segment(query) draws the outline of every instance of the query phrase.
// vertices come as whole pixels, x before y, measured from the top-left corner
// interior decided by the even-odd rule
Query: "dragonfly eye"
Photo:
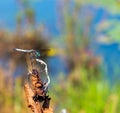
[[[36,52],[36,56],[39,57],[40,57],[40,53],[38,52]]]

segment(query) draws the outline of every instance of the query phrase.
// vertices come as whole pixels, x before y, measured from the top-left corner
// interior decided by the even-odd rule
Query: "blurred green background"
[[[53,106],[54,113],[70,113],[120,113],[120,68],[120,44],[120,0],[103,0],[99,1],[95,0],[2,0],[0,2],[0,113],[31,113],[30,109],[28,109],[23,87],[27,74],[27,65],[24,54],[13,51],[13,48],[31,49],[35,49],[37,50],[47,48],[52,48],[56,51],[54,56],[47,56],[40,58],[47,62],[48,66],[51,83],[49,89],[49,94],[52,98],[51,103],[52,108]]]

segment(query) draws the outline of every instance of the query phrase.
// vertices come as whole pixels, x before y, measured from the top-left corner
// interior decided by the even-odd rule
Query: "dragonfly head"
[[[40,52],[36,51],[36,53],[35,51],[36,57],[40,57],[40,55],[41,57]]]
[[[41,55],[39,54],[41,53],[35,50],[31,53],[31,57],[35,59],[40,57]]]

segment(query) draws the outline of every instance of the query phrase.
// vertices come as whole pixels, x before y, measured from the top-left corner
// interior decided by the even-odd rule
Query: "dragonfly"
[[[42,56],[47,56],[52,57],[50,56],[55,56],[57,52],[56,51],[56,50],[52,48],[44,49],[36,50],[32,49],[28,50],[16,48],[13,50],[26,53],[30,53],[32,58],[36,59],[37,58],[44,57]]]
[[[26,53],[29,53],[30,55],[31,60],[33,60],[34,59],[37,63],[38,61],[41,65],[45,65],[45,66],[44,70],[47,76],[47,81],[44,86],[46,87],[44,89],[45,91],[50,83],[50,78],[48,74],[48,70],[47,65],[44,61],[39,58],[44,55],[51,56],[53,56],[55,52],[54,50],[48,49],[42,49],[39,51],[32,49],[28,50],[16,48],[13,50]]]

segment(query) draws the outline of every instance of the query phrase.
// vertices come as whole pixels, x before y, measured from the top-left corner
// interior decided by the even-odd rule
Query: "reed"
[[[53,113],[53,112],[52,108],[48,107],[50,106],[50,99],[52,98],[48,98],[50,97],[46,95],[46,93],[43,88],[44,86],[40,78],[38,77],[40,76],[38,76],[33,73],[31,76],[32,78],[31,84],[33,84],[33,88],[32,89],[30,85],[27,81],[27,83],[25,83],[24,88],[26,96],[27,104],[28,102],[28,107],[31,108],[32,112],[37,113]]]

